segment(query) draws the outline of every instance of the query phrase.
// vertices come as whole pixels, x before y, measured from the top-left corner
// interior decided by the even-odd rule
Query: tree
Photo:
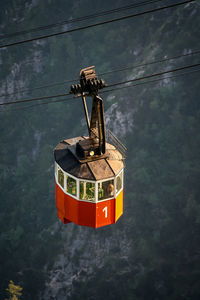
[[[17,285],[16,286],[12,280],[11,279],[7,289],[5,290],[8,292],[9,296],[9,300],[15,300],[19,299],[19,298],[22,294],[21,292],[23,288]]]

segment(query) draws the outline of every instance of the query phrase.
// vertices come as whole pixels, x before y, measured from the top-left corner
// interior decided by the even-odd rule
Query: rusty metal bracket
[[[95,71],[94,66],[90,66],[92,67],[85,68],[81,70],[79,75],[80,79],[80,83],[71,86],[70,91],[73,95],[81,96],[88,129],[89,135],[89,139],[86,146],[86,143],[82,141],[77,146],[78,151],[84,156],[93,155],[101,155],[105,153],[106,149],[106,142],[105,127],[104,114],[103,101],[98,94],[98,90],[104,88],[106,85],[103,79],[99,80]],[[86,96],[91,96],[93,100],[92,105],[91,117],[89,121],[89,117],[86,100]]]

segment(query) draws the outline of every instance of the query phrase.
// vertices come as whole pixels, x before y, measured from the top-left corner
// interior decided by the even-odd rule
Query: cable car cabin
[[[115,147],[110,144],[106,144],[107,152],[102,158],[91,158],[80,160],[76,153],[76,149],[77,141],[87,141],[88,137],[80,137],[62,141],[55,149],[55,177],[56,201],[58,217],[62,220],[63,223],[73,222],[79,225],[94,227],[99,227],[115,223],[123,213],[123,166],[122,155],[117,151]]]
[[[89,133],[89,136],[81,136],[61,141],[54,150],[55,164],[55,196],[58,216],[63,223],[67,223],[72,222],[78,225],[93,227],[95,228],[115,223],[123,213],[123,194],[124,156],[125,148],[111,132],[107,130],[109,142],[106,140],[103,105],[103,101],[98,94],[98,90],[106,86],[103,80],[98,80],[93,67],[89,67],[80,71],[80,84],[71,86],[71,93],[77,94],[82,97],[83,104]],[[93,100],[92,106],[91,119],[89,120],[85,96],[91,96]]]

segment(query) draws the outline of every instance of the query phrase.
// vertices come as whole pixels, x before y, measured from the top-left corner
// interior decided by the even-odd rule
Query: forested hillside
[[[62,22],[139,3],[143,1],[101,0],[60,1],[52,0],[2,0],[0,14],[0,104],[5,104],[9,102],[68,93],[71,84],[77,80],[81,68],[94,65],[97,73],[102,75],[108,85],[141,77],[147,78],[110,88],[111,92],[100,93],[104,100],[106,124],[122,141],[128,148],[125,173],[124,214],[116,224],[97,229],[82,227],[72,224],[62,224],[57,217],[54,196],[54,163],[53,150],[60,140],[86,134],[86,127],[81,100],[66,96],[9,105],[0,105],[0,265],[0,299],[7,299],[6,289],[10,280],[23,288],[21,299],[29,300],[40,299],[78,299],[193,300],[200,299],[200,153],[200,67],[200,2],[196,1],[107,24],[13,46],[1,47],[6,44],[80,27],[165,6],[183,1],[145,1],[141,6],[129,8],[109,14],[69,23]],[[151,74],[166,72],[180,67],[184,69],[148,78]],[[36,32],[30,29],[46,26],[50,24],[58,24]],[[126,69],[107,74],[112,70]],[[21,34],[11,36],[16,31]]]

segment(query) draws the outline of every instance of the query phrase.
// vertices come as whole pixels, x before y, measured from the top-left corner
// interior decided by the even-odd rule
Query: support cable
[[[155,80],[150,80],[132,85],[130,85],[113,89],[107,90],[102,91],[100,94],[108,93],[109,92],[113,92],[117,90],[125,89],[129,88],[133,88],[137,86],[154,83],[160,81],[161,81],[178,77],[186,75],[195,73],[200,72],[200,69],[196,69],[198,70],[189,71],[180,73],[181,74],[176,74],[174,75],[161,78],[153,79]],[[74,100],[74,97],[71,97],[71,98],[55,100],[53,101],[49,101],[41,103],[38,103],[27,106],[20,107],[13,109],[6,110],[6,112],[20,110],[32,108],[36,106],[46,105],[49,104],[63,102]],[[5,112],[4,110],[0,110],[0,114],[2,112]]]
[[[0,49],[8,47],[22,44],[30,42],[37,40],[40,40],[48,38],[55,36],[61,35],[87,29],[102,25],[108,24],[111,23],[118,21],[126,20],[127,19],[136,17],[141,16],[147,14],[156,12],[171,8],[177,7],[178,6],[187,4],[196,1],[194,0],[188,0],[181,2],[170,5],[148,10],[138,13],[125,16],[108,20],[85,26],[80,27],[55,33],[50,34],[37,37],[29,39],[22,40],[17,42],[10,43],[2,45],[0,45]]]
[[[125,84],[141,80],[151,78],[156,76],[160,76],[168,73],[175,72],[182,70],[191,68],[195,67],[200,66],[200,63],[196,63],[198,64],[189,65],[166,71],[160,72],[145,76],[136,78],[134,79],[124,81],[116,83],[106,86],[106,88],[113,87],[118,85]],[[64,94],[52,95],[28,99],[24,99],[10,102],[0,103],[0,106],[5,106],[13,104],[23,103],[32,101],[36,101],[49,99],[54,98],[67,96],[71,95],[70,93],[66,93]]]
[[[24,34],[26,34],[43,30],[50,29],[55,27],[62,26],[68,24],[74,23],[87,20],[93,18],[99,17],[107,15],[114,13],[122,12],[122,11],[131,9],[146,5],[151,4],[162,1],[164,0],[151,0],[149,1],[145,1],[126,6],[120,7],[115,9],[104,11],[89,15],[77,18],[71,19],[64,21],[39,27],[12,33],[8,34],[5,34],[0,37],[0,40],[17,36]]]
[[[123,87],[118,87],[120,88],[116,87],[115,89],[110,89],[105,91],[105,90],[100,93],[104,93],[115,92],[113,91],[124,89],[138,86],[151,83],[155,83],[155,82],[169,79],[179,77],[185,75],[191,74],[193,73],[200,72],[200,69],[195,70],[186,72],[185,72],[178,74],[173,75],[160,78],[158,78],[153,80],[149,80],[141,83],[137,83],[133,85],[127,85]],[[51,103],[50,101],[49,103]]]
[[[102,76],[109,75],[113,73],[120,72],[132,69],[146,66],[158,63],[167,62],[165,61],[173,60],[188,56],[200,54],[200,50],[196,50],[185,54],[167,58],[157,60],[142,64],[134,65],[127,67],[125,67],[120,69],[116,69],[106,72],[97,74],[99,75],[97,76]],[[78,81],[78,79],[74,79],[70,80],[66,80],[61,82],[57,82],[36,87],[30,89],[18,90],[12,93],[2,94],[1,93],[0,97],[6,97],[21,93],[30,92],[35,90],[39,90],[45,88],[49,88],[65,84],[73,82]]]
[[[112,87],[123,84],[127,84],[128,83],[137,81],[143,79],[147,79],[152,77],[159,76],[169,73],[179,71],[181,70],[190,68],[200,66],[200,63],[196,63],[198,64],[195,64],[187,66],[180,67],[175,69],[161,72],[145,76],[141,78],[141,77],[130,80],[128,80],[112,84],[107,87]]]

